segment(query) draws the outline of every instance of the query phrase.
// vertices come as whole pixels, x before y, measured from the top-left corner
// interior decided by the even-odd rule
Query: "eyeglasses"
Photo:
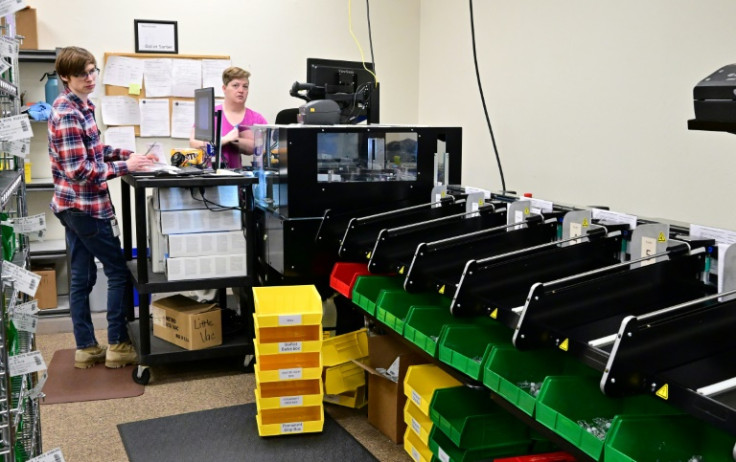
[[[76,74],[72,74],[73,76],[74,77],[82,79],[86,79],[88,76],[91,77],[96,77],[99,73],[100,69],[96,67],[95,68],[87,72],[78,73]]]

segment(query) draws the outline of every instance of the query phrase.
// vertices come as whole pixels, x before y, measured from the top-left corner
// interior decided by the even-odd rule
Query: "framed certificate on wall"
[[[142,20],[134,19],[135,39],[135,53],[159,53],[178,54],[178,38],[177,21]]]

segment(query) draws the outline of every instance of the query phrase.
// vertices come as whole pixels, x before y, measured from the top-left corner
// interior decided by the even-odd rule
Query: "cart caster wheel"
[[[253,373],[254,371],[255,360],[255,356],[250,354],[249,355],[245,355],[244,361],[242,367],[242,372],[245,373]]]
[[[134,368],[132,372],[132,377],[134,382],[142,385],[146,385],[150,382],[151,374],[150,369],[145,366],[139,366]]]

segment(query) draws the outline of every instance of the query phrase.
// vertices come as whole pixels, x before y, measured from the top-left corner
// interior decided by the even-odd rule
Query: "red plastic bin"
[[[366,263],[357,263],[339,262],[334,264],[330,277],[330,287],[332,288],[342,295],[349,299],[351,299],[353,287],[358,277],[371,274]]]
[[[558,452],[530,455],[506,458],[494,459],[494,462],[575,462],[576,460],[572,455],[566,452],[560,451]]]

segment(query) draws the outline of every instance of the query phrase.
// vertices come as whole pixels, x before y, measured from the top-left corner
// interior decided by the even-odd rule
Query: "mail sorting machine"
[[[438,184],[460,183],[462,131],[460,127],[440,127],[361,125],[336,126],[292,125],[264,125],[253,127],[255,141],[253,171],[259,181],[255,191],[257,233],[262,237],[256,250],[260,276],[267,282],[284,283],[319,283],[321,279],[327,281],[348,219],[356,213],[363,216],[424,204],[427,198],[436,197],[433,202],[440,203],[438,208],[420,207],[416,211],[419,217],[437,217],[445,213],[457,213],[466,207],[453,199],[442,200],[442,189],[433,192]]]
[[[403,276],[404,289],[411,292],[435,292],[451,298],[450,309],[455,316],[485,313],[514,329],[513,342],[518,349],[554,348],[566,351],[602,372],[601,391],[611,395],[646,393],[662,397],[695,416],[712,423],[736,435],[736,363],[731,352],[736,351],[736,329],[734,269],[735,252],[719,256],[713,240],[689,238],[687,230],[653,222],[641,222],[632,231],[628,225],[593,221],[590,211],[559,208],[536,215],[527,213],[519,223],[517,210],[530,208],[521,201],[509,203],[504,198],[467,215],[462,214],[413,222],[407,214],[401,223],[402,210],[355,219],[343,237],[344,256],[368,258],[371,272],[394,272]],[[717,293],[716,285],[708,278],[708,267],[715,258],[725,259],[725,292]],[[371,223],[365,236],[359,232],[362,222]],[[402,224],[377,230],[383,217],[385,225]],[[351,255],[350,250],[358,243],[357,253]],[[371,246],[367,235],[376,237]]]

